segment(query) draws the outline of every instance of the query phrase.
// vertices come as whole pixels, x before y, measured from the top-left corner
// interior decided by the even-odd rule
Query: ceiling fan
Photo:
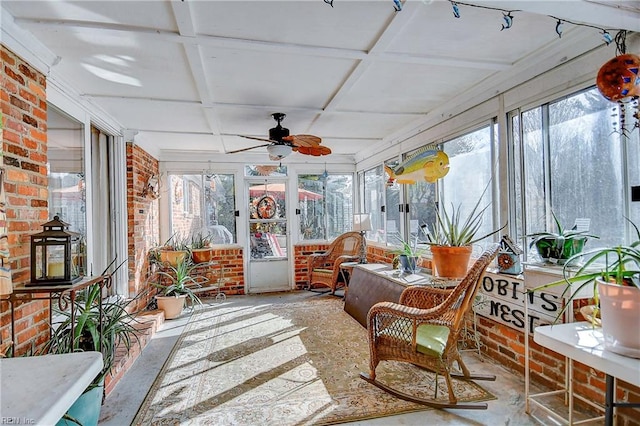
[[[269,129],[269,139],[243,135],[237,135],[242,137],[254,140],[269,142],[269,143],[227,152],[229,154],[241,152],[262,147],[267,147],[270,159],[277,161],[287,156],[293,151],[306,155],[318,156],[331,154],[331,150],[327,147],[320,145],[321,141],[320,137],[306,134],[290,135],[289,129],[282,127],[281,122],[287,115],[283,113],[274,113],[270,115],[278,122],[276,127]]]

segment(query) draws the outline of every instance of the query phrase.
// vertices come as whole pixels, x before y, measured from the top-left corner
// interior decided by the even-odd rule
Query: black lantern
[[[53,220],[43,224],[44,231],[31,236],[31,285],[70,285],[80,280],[79,263],[81,253],[80,234],[68,230],[69,224],[62,222],[56,214]]]

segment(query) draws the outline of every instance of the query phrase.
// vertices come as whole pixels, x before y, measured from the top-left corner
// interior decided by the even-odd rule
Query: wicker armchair
[[[360,254],[363,236],[358,232],[348,232],[339,236],[332,242],[327,250],[323,253],[315,253],[310,255],[307,260],[308,282],[308,288],[311,289],[316,285],[326,286],[330,288],[333,295],[338,287],[345,285],[344,280],[341,280],[340,265],[345,262],[351,262],[360,260]]]
[[[471,375],[458,352],[458,340],[462,331],[466,313],[471,309],[474,298],[480,286],[485,269],[497,254],[499,245],[495,244],[486,250],[474,264],[460,283],[453,288],[440,288],[420,286],[407,287],[401,295],[399,304],[388,302],[380,302],[373,306],[368,313],[368,326],[370,354],[370,366],[369,374],[361,373],[362,378],[397,397],[414,402],[439,408],[487,409],[487,403],[458,403],[451,381],[452,376],[465,380],[495,380],[495,376]],[[440,400],[419,398],[397,391],[376,379],[376,368],[382,360],[391,360],[407,362],[427,369],[445,377],[448,390],[448,402]],[[461,373],[454,374],[452,366],[456,362]]]

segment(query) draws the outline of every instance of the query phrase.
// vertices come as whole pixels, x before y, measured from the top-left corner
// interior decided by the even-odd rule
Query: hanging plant
[[[626,31],[619,31],[615,38],[617,56],[605,63],[600,69],[597,75],[596,81],[596,85],[603,97],[610,101],[618,104],[619,116],[618,122],[614,123],[622,134],[628,134],[629,130],[626,121],[627,106],[630,106],[633,111],[634,124],[631,129],[640,128],[640,111],[638,108],[638,99],[640,96],[640,56],[633,54],[627,54],[625,41],[626,37]]]

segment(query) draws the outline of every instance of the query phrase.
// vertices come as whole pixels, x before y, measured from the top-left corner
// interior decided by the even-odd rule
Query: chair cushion
[[[450,331],[449,327],[438,325],[424,324],[417,327],[416,340],[417,351],[426,355],[434,357],[440,357],[444,352]],[[410,338],[411,330],[411,322],[405,319],[398,319],[391,322],[390,326],[380,331],[379,334],[391,336],[403,339]]]
[[[427,324],[418,326],[416,335],[417,351],[426,355],[437,357],[441,357],[445,349],[450,329],[445,326]]]
[[[314,274],[315,273],[328,274],[332,274],[333,272],[334,271],[330,269],[316,268],[317,269],[313,269]]]

